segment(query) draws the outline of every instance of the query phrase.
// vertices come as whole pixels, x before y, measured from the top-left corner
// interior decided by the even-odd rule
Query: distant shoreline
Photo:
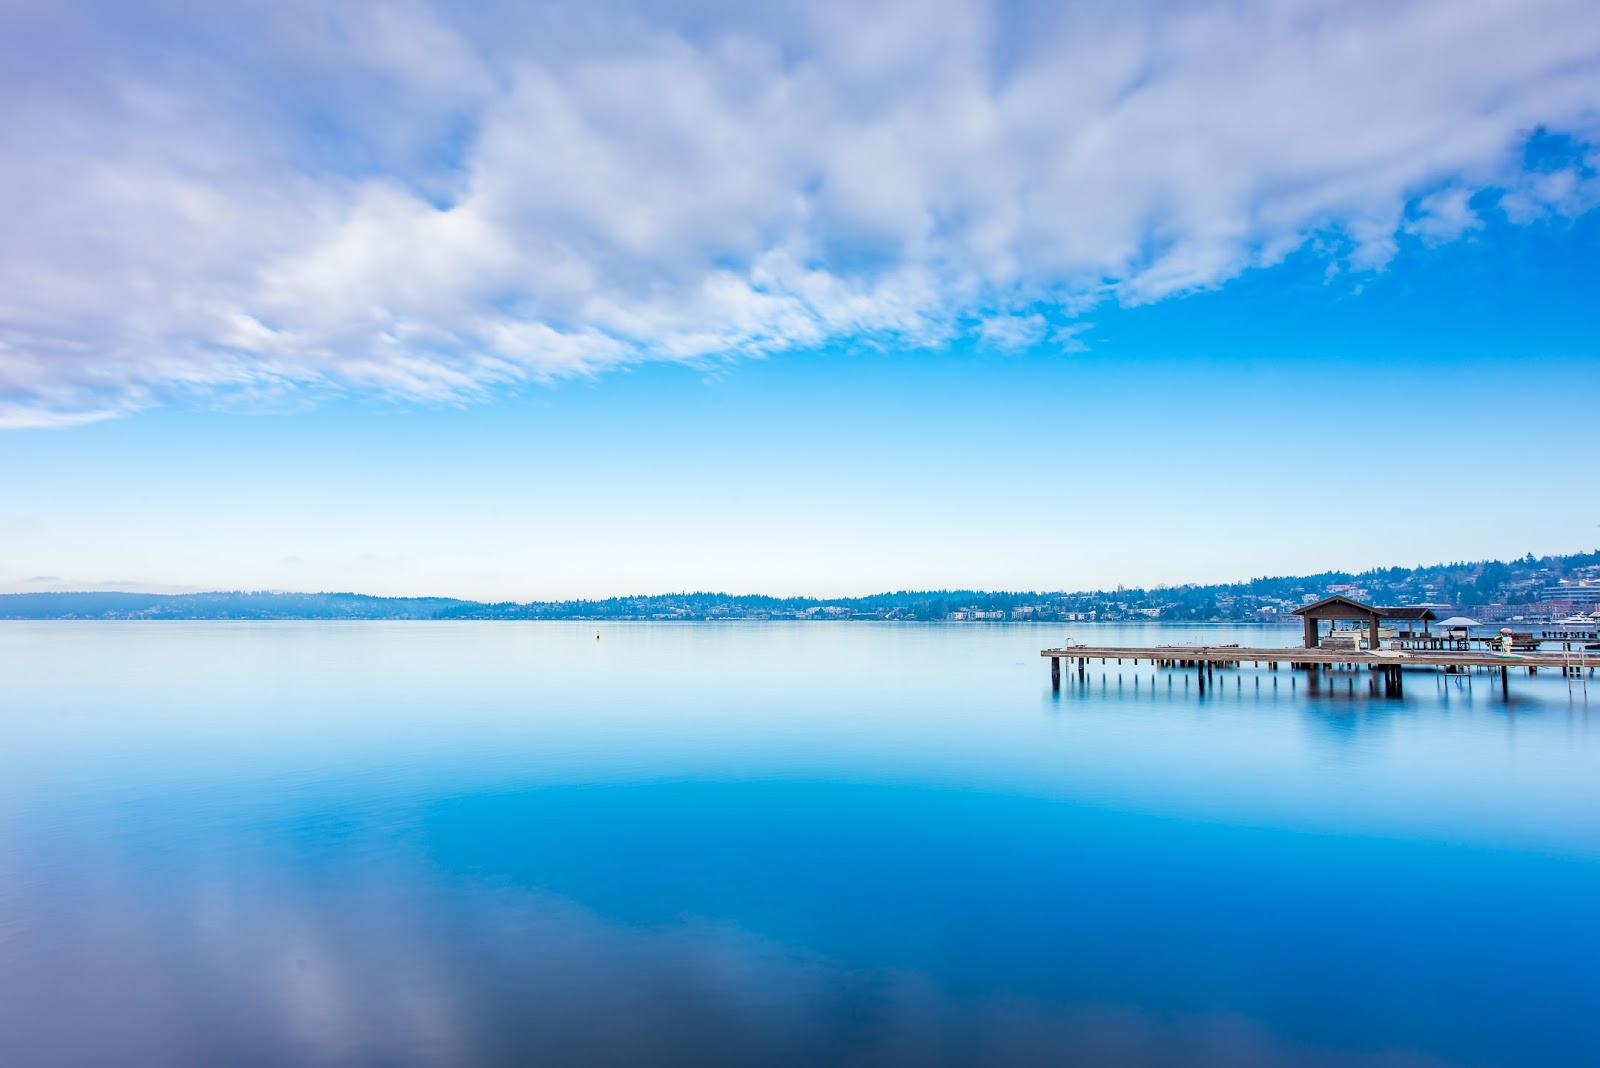
[[[751,617],[704,619],[664,619],[612,617],[518,618],[461,616],[431,618],[405,617],[337,618],[302,616],[257,617],[165,616],[90,617],[82,616],[29,617],[0,615],[0,623],[126,623],[149,624],[174,623],[331,623],[335,624],[484,623],[513,624],[558,623],[602,626],[625,625],[652,625],[717,626],[754,623],[772,623],[843,626],[872,623],[937,627],[981,627],[1120,628],[1133,626],[1258,628],[1298,632],[1298,623],[1216,620],[1148,620],[1084,621],[1073,623],[1039,620],[936,620],[860,618],[810,619],[787,617]]]
[[[253,592],[145,593],[126,591],[47,591],[0,594],[0,620],[466,620],[614,622],[825,621],[943,622],[1084,624],[1097,623],[1275,624],[1291,619],[1295,608],[1330,594],[1343,594],[1372,604],[1429,605],[1444,615],[1463,614],[1487,621],[1542,622],[1600,610],[1600,551],[1568,555],[1377,569],[1360,573],[1328,572],[1304,576],[1255,578],[1244,582],[1088,591],[901,590],[854,597],[785,597],[715,592],[685,592],[556,601],[486,602],[444,597],[383,597],[347,592]]]

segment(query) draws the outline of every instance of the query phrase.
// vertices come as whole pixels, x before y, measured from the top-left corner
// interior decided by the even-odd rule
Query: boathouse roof
[[[1378,608],[1382,618],[1404,620],[1429,621],[1438,619],[1437,615],[1431,608],[1424,606],[1391,606]]]
[[[1437,616],[1431,608],[1424,606],[1373,606],[1342,595],[1333,595],[1293,610],[1292,614],[1322,619],[1365,619],[1375,615],[1385,619],[1427,621],[1436,620]]]
[[[1342,595],[1333,595],[1293,610],[1292,614],[1320,618],[1364,618],[1381,613],[1381,609]],[[1342,615],[1346,611],[1350,615]]]

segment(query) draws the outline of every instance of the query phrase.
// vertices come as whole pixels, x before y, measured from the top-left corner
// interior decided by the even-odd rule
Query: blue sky
[[[1590,462],[1600,347],[1593,278],[1600,276],[1600,22],[1581,4],[1305,4],[1057,6],[829,6],[772,16],[716,5],[557,7],[281,4],[197,15],[157,4],[132,21],[119,5],[21,5],[0,16],[0,195],[21,208],[0,223],[0,588],[341,588],[518,599],[694,588],[826,594],[951,585],[1068,589],[1592,548],[1600,542],[1600,477]]]

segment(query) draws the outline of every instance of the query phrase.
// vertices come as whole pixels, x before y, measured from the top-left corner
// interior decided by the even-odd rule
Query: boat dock
[[[1499,674],[1503,691],[1508,693],[1511,670],[1526,670],[1531,676],[1541,669],[1560,672],[1570,678],[1592,678],[1594,667],[1600,664],[1600,654],[1575,650],[1505,654],[1482,650],[1365,650],[1359,649],[1174,645],[1149,647],[1073,646],[1042,650],[1040,655],[1051,660],[1052,688],[1060,688],[1063,663],[1083,681],[1091,662],[1138,665],[1144,663],[1163,668],[1194,671],[1200,693],[1214,680],[1214,670],[1250,666],[1275,671],[1282,669],[1324,673],[1336,667],[1370,670],[1380,676],[1387,696],[1401,696],[1404,668],[1423,668],[1455,674],[1480,669]]]
[[[1600,661],[1600,650],[1588,645],[1589,633],[1572,631],[1537,640],[1505,630],[1494,638],[1472,637],[1468,627],[1454,626],[1457,622],[1482,627],[1473,620],[1447,620],[1445,634],[1434,636],[1427,627],[1436,617],[1430,606],[1373,606],[1336,594],[1295,609],[1304,624],[1304,647],[1246,647],[1239,645],[1174,645],[1147,647],[1069,645],[1040,652],[1051,661],[1052,688],[1059,692],[1063,660],[1082,683],[1091,662],[1140,665],[1144,661],[1161,668],[1195,671],[1199,690],[1203,695],[1217,668],[1239,668],[1245,664],[1276,671],[1284,664],[1291,670],[1308,670],[1313,685],[1326,671],[1367,669],[1374,674],[1373,693],[1381,677],[1385,696],[1401,696],[1405,668],[1424,669],[1458,675],[1480,670],[1499,674],[1503,696],[1508,696],[1511,669],[1524,669],[1532,676],[1542,668],[1561,672],[1571,685],[1580,680],[1586,699],[1587,681]],[[1407,632],[1384,634],[1384,621],[1407,623]],[[1540,651],[1543,640],[1560,641],[1561,651]],[[1410,629],[1419,622],[1424,630]]]

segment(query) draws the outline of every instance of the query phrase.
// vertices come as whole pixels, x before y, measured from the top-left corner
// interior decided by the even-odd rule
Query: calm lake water
[[[1588,705],[1558,677],[1514,677],[1509,705],[1493,682],[1408,674],[1403,700],[1371,696],[1366,675],[1335,675],[1309,696],[1304,674],[1228,671],[1202,699],[1182,674],[1109,666],[1053,695],[1039,648],[1059,644],[1069,627],[854,624],[600,625],[541,623],[0,623],[0,1063],[32,1064],[577,1063],[906,1063],[1480,1065],[1600,1064],[1600,677]],[[1096,641],[1231,640],[1291,645],[1294,630],[1078,627],[1071,634]]]

